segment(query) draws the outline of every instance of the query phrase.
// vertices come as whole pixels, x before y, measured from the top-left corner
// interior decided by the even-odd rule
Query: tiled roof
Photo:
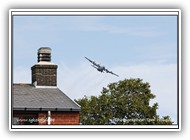
[[[28,84],[13,84],[12,102],[13,110],[42,110],[63,111],[78,111],[80,110],[80,106],[73,101],[67,96],[59,89],[57,87],[49,88],[41,87],[43,88],[37,88],[32,85]]]

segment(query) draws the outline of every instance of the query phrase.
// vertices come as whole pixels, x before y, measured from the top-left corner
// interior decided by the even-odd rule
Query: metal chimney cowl
[[[38,49],[38,62],[44,61],[49,62],[51,62],[51,48],[47,47],[42,47]]]

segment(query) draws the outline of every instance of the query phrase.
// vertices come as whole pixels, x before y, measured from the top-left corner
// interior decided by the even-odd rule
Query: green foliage
[[[156,97],[151,92],[149,83],[143,83],[142,79],[126,79],[115,83],[108,84],[107,88],[104,87],[101,92],[101,96],[95,97],[97,96],[85,97],[81,99],[75,100],[81,106],[80,117],[80,123],[84,125],[108,125],[112,124],[123,125],[129,124],[128,125],[160,125],[173,124],[169,116],[166,116],[160,119],[156,112],[158,108],[158,103],[154,103],[151,107],[149,104],[150,100]]]

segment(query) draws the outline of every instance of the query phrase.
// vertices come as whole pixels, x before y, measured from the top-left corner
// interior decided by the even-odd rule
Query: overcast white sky
[[[76,99],[84,97],[84,96],[99,95],[102,88],[112,82],[116,82],[128,78],[141,78],[145,82],[150,82],[152,93],[156,95],[156,98],[150,102],[153,103],[158,102],[159,106],[158,113],[161,116],[169,115],[176,123],[177,119],[177,16],[14,16],[13,21],[13,79],[14,83],[31,83],[31,67],[37,63],[37,50],[41,47],[50,47],[52,50],[52,62],[58,65],[58,87],[72,99]],[[119,75],[119,77],[109,74],[99,72],[91,66],[91,64],[84,58],[85,56],[103,65],[110,70]]]

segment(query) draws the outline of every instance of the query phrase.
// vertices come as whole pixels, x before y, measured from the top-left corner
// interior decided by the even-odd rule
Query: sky
[[[50,47],[52,50],[52,63],[58,64],[58,70],[57,81],[58,87],[72,99],[77,99],[82,98],[85,96],[100,95],[102,87],[106,87],[110,83],[126,79],[135,78],[139,78],[146,82],[150,83],[152,93],[157,97],[151,101],[151,105],[156,102],[159,104],[158,115],[163,116],[169,115],[175,123],[177,120],[177,38],[177,16],[104,16],[100,16],[13,16],[13,23],[13,80],[14,83],[31,83],[31,67],[37,63],[37,52],[40,47]],[[105,73],[101,73],[94,69],[88,61],[83,57],[87,57],[99,64],[103,65],[108,69],[119,75],[119,77]]]

